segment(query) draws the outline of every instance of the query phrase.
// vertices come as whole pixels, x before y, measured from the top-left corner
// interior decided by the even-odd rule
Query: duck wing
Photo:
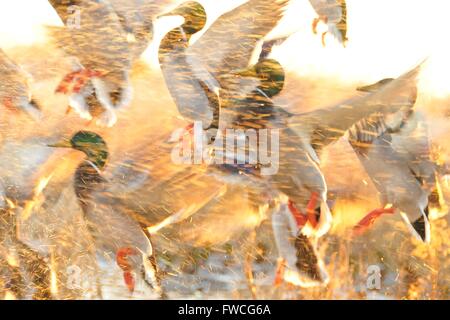
[[[0,106],[24,111],[34,120],[40,120],[42,116],[41,108],[35,99],[33,99],[29,85],[29,81],[32,77],[19,65],[12,60],[0,49],[0,79],[1,83],[0,90]]]
[[[257,43],[261,40],[276,26],[288,4],[290,0],[251,0],[218,18],[202,37],[188,49],[188,56],[194,56],[199,58],[206,66],[210,73],[218,79],[221,75],[226,74],[233,70],[242,69],[246,68],[249,64]],[[222,83],[221,81],[221,86],[226,88],[226,83]]]
[[[107,0],[107,1],[116,13],[125,32],[132,37],[127,37],[130,44],[133,48],[133,54],[134,58],[138,58],[145,50],[153,38],[153,22],[157,15],[161,13],[167,5],[173,2],[173,0],[159,0],[155,1],[145,0]]]
[[[434,188],[436,184],[436,166],[432,158],[428,126],[424,115],[419,112],[414,112],[403,127],[401,131],[397,134],[392,135],[392,146],[408,165],[416,177],[425,184],[425,187]]]
[[[98,71],[106,74],[113,71],[119,71],[129,68],[131,58],[129,45],[124,31],[118,17],[108,4],[91,1],[84,1],[79,3],[78,7],[82,18],[79,22],[80,27],[58,27],[48,26],[47,29],[49,34],[60,48],[68,54],[77,57],[80,62],[84,67]]]
[[[376,113],[385,114],[395,113],[403,109],[410,110],[415,103],[417,95],[417,86],[416,81],[421,65],[408,72],[384,86],[378,91],[362,97],[356,97],[335,106],[325,108],[302,114],[296,115],[290,119],[290,127],[295,130],[302,139],[306,145],[311,144],[318,153],[324,147],[337,140],[343,136],[352,126],[363,119],[367,118]]]
[[[28,100],[28,94],[29,90],[27,82],[28,82],[28,77],[24,70],[6,55],[6,53],[0,48],[0,78],[2,84],[0,88],[0,104],[4,102],[3,100],[7,98],[13,98],[17,100],[23,99]]]

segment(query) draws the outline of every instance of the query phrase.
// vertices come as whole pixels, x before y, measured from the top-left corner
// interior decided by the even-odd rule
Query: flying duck
[[[308,0],[316,12],[318,17],[314,19],[312,26],[314,34],[317,34],[317,27],[319,22],[322,22],[326,24],[329,29],[321,34],[323,47],[326,45],[325,38],[327,33],[331,33],[338,41],[340,43],[345,47],[348,40],[347,37],[347,7],[346,0]]]
[[[279,158],[276,159],[278,171],[268,175],[261,175],[264,166],[260,163],[252,166],[236,164],[236,158],[233,163],[214,167],[233,175],[240,184],[259,184],[261,188],[269,188],[280,200],[279,212],[273,215],[274,227],[281,224],[278,220],[284,220],[285,225],[296,226],[293,232],[299,235],[297,241],[291,241],[291,248],[297,246],[297,250],[280,250],[280,252],[294,252],[308,248],[309,252],[314,252],[314,239],[323,235],[330,229],[332,217],[327,204],[327,188],[325,179],[320,169],[320,150],[343,136],[348,129],[357,122],[375,113],[394,113],[413,104],[415,80],[420,68],[416,68],[393,81],[381,90],[365,97],[357,97],[335,106],[301,114],[290,114],[280,107],[274,105],[271,99],[283,89],[284,73],[280,64],[273,60],[262,60],[255,66],[233,73],[241,77],[252,77],[260,84],[251,93],[245,92],[242,97],[239,91],[222,94],[222,104],[221,121],[226,122],[219,128],[247,129],[279,129]],[[315,259],[315,263],[293,263],[299,259],[297,255],[294,259],[283,257],[289,271],[286,279],[305,285],[305,278],[314,282],[325,283],[327,278],[319,259]],[[280,238],[287,232],[275,232],[277,236],[277,243],[290,243],[285,239]],[[297,274],[299,280],[293,280],[293,274]],[[288,219],[281,217],[287,213]],[[308,244],[308,236],[313,240]],[[240,77],[231,77],[237,81]],[[317,257],[313,253],[309,257]],[[305,266],[303,270],[298,266]],[[242,88],[237,84],[236,88]]]
[[[69,140],[63,140],[57,143],[49,145],[50,147],[69,148],[83,153],[87,156],[78,167],[75,173],[74,187],[75,193],[91,233],[94,239],[97,251],[112,257],[123,272],[123,279],[126,286],[131,293],[134,291],[137,280],[135,274],[142,281],[152,287],[161,297],[165,296],[160,283],[155,256],[155,252],[151,242],[150,236],[143,226],[134,220],[129,214],[126,207],[116,205],[114,194],[115,189],[110,187],[108,180],[104,177],[104,173],[109,155],[107,145],[103,138],[95,133],[87,131],[79,131]]]
[[[132,96],[132,88],[130,82],[130,74],[132,62],[137,50],[129,44],[127,34],[119,17],[109,3],[90,0],[86,1],[73,1],[69,3],[58,1],[50,1],[66,25],[62,27],[48,27],[49,34],[61,49],[74,59],[73,71],[66,75],[57,88],[55,92],[69,95],[69,111],[73,108],[83,119],[92,120],[94,115],[98,115],[97,125],[111,127],[117,122],[116,110],[129,106]],[[77,21],[69,24],[68,6],[75,4],[81,18]]]
[[[377,115],[359,122],[349,131],[349,141],[355,152],[378,191],[382,207],[373,211],[363,218],[354,229],[354,234],[360,234],[372,224],[379,217],[384,214],[400,213],[414,236],[424,242],[430,242],[430,227],[428,215],[431,206],[439,205],[439,201],[433,201],[437,186],[437,167],[431,157],[430,144],[427,125],[423,115],[413,109],[417,92],[412,97],[412,104],[409,109],[401,111],[393,117],[388,117]],[[370,86],[359,88],[359,91],[372,92],[379,90],[393,79],[386,79]]]
[[[184,23],[171,31],[165,36],[160,45],[159,56],[160,63],[167,86],[176,104],[181,115],[190,122],[201,121],[203,129],[218,128],[220,109],[220,92],[227,89],[227,81],[222,81],[222,76],[227,74],[236,69],[242,69],[248,66],[257,43],[261,40],[276,26],[288,4],[288,0],[250,0],[218,18],[199,40],[192,44],[191,37],[203,29],[207,21],[207,15],[202,5],[197,2],[189,1],[182,4],[173,11],[164,15],[181,15],[184,19]]]

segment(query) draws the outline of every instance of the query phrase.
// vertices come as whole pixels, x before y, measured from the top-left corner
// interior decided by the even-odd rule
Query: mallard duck
[[[436,205],[432,199],[437,187],[437,167],[431,157],[430,144],[427,125],[422,114],[413,110],[414,104],[412,104],[410,109],[393,117],[376,116],[363,120],[354,126],[349,132],[349,141],[369,176],[379,192],[382,208],[374,210],[361,220],[354,229],[355,234],[361,234],[379,217],[383,214],[393,214],[400,211],[403,218],[414,236],[425,242],[430,242],[430,227],[428,218],[429,210],[429,205]],[[379,90],[393,79],[384,79],[373,85],[359,88],[358,91],[371,92]]]
[[[0,90],[0,104],[7,110],[12,112],[23,111],[36,121],[42,118],[41,108],[35,99],[31,95],[29,84],[30,76],[18,65],[14,62],[0,49],[0,79],[1,83]]]
[[[150,236],[143,227],[131,217],[123,207],[115,205],[114,196],[103,173],[107,164],[109,154],[106,142],[100,135],[87,131],[79,131],[69,140],[63,140],[57,143],[49,145],[50,147],[69,148],[85,153],[86,158],[78,167],[75,173],[74,189],[90,231],[95,241],[96,249],[106,255],[112,255],[123,272],[124,282],[130,292],[134,291],[136,280],[134,274],[139,274],[141,279],[154,288],[160,295],[164,297],[159,281],[154,249],[151,242]]]
[[[310,0],[309,2],[316,12],[318,16],[313,22],[312,27],[314,34],[317,34],[317,26],[320,21],[326,24],[329,29],[321,34],[323,47],[326,45],[325,38],[327,33],[331,33],[345,48],[347,40],[347,7],[346,0]]]
[[[69,3],[58,1],[50,1],[63,21],[68,21],[68,6],[75,4],[81,18],[76,22],[80,25],[67,25],[63,27],[48,27],[49,34],[61,49],[74,58],[74,71],[65,76],[56,90],[57,93],[69,94],[69,110],[74,109],[83,119],[92,120],[95,113],[99,113],[97,125],[111,127],[117,122],[116,110],[127,107],[132,98],[132,90],[130,82],[130,72],[133,58],[136,53],[135,47],[131,46],[127,39],[127,34],[118,16],[109,3],[89,0],[87,1],[73,1]],[[98,101],[99,105],[93,103]],[[101,110],[92,110],[96,108]]]
[[[375,113],[393,113],[413,104],[415,81],[419,68],[416,68],[393,81],[381,90],[368,96],[355,98],[333,107],[321,109],[307,113],[293,115],[274,105],[271,99],[283,89],[284,73],[280,64],[273,60],[263,60],[253,67],[234,73],[242,77],[252,77],[260,83],[255,90],[240,96],[239,91],[223,94],[222,109],[223,128],[250,129],[279,129],[279,157],[276,164],[277,171],[265,176],[261,174],[263,166],[258,164],[252,166],[236,164],[236,158],[232,163],[214,168],[224,171],[228,175],[232,172],[237,183],[258,184],[263,188],[269,188],[276,197],[281,197],[280,215],[290,212],[287,221],[290,226],[296,225],[293,232],[302,235],[297,242],[291,243],[291,248],[297,245],[298,249],[315,248],[310,242],[307,246],[303,236],[316,238],[326,233],[331,226],[331,215],[327,203],[327,188],[325,179],[320,169],[320,150],[343,136],[353,124]],[[283,258],[287,264],[289,281],[305,284],[304,278],[319,282],[326,282],[325,272],[320,266],[320,261],[316,259],[315,267],[311,269],[311,263],[293,263],[299,259],[295,257]],[[277,243],[290,243],[285,239],[281,239],[280,235],[287,233],[279,231]],[[283,218],[274,214],[274,227],[280,224],[278,220]],[[281,249],[279,253],[294,252],[297,250],[285,250]],[[296,273],[298,281],[292,278]],[[298,266],[305,266],[303,270]]]
[[[227,89],[227,82],[222,81],[222,76],[227,74],[234,69],[242,69],[248,65],[257,44],[261,40],[277,25],[288,2],[287,0],[251,0],[218,18],[199,40],[192,44],[190,42],[191,37],[203,29],[207,20],[207,15],[202,5],[193,1],[185,2],[173,11],[166,14],[171,16],[178,15],[184,17],[184,23],[171,31],[162,40],[159,51],[160,64],[169,90],[176,104],[181,115],[188,121],[201,121],[203,129],[218,128],[220,109],[219,91]]]
[[[66,157],[61,157],[57,151],[43,146],[49,139],[33,132],[32,137],[19,139],[12,133],[5,138],[0,149],[0,160],[3,164],[0,180],[2,205],[1,204],[2,216],[0,227],[5,231],[0,234],[9,240],[3,244],[13,258],[14,257],[26,285],[24,289],[25,299],[33,296],[40,299],[53,298],[78,298],[83,294],[87,297],[88,291],[81,292],[81,288],[70,288],[67,284],[67,268],[73,264],[77,264],[86,268],[82,278],[92,286],[86,289],[95,291],[95,276],[92,271],[96,269],[91,259],[92,254],[89,250],[90,242],[84,237],[79,237],[86,234],[86,229],[81,223],[82,219],[79,211],[61,203],[66,193],[61,190],[71,176],[64,171],[73,169],[72,160]],[[57,291],[50,290],[50,272],[58,282]],[[14,132],[14,127],[9,129]]]
[[[240,92],[223,93],[224,100],[221,115],[221,131],[230,128],[244,130],[252,129],[257,130],[265,129],[274,130],[280,130],[278,143],[279,159],[274,173],[263,176],[261,169],[265,170],[263,165],[254,164],[238,165],[231,163],[214,168],[213,172],[218,169],[223,172],[227,182],[242,184],[257,190],[269,190],[269,195],[273,198],[282,200],[276,213],[272,215],[272,222],[276,243],[282,260],[288,267],[284,275],[289,274],[290,270],[296,270],[303,274],[303,278],[310,279],[302,281],[301,285],[311,285],[327,281],[326,273],[321,266],[321,261],[316,252],[314,241],[300,232],[306,224],[313,224],[313,229],[317,227],[320,235],[325,232],[330,219],[329,212],[319,216],[320,202],[315,192],[311,197],[306,217],[296,209],[295,203],[302,204],[309,201],[305,198],[311,193],[302,192],[300,187],[289,177],[302,175],[301,182],[316,186],[317,191],[321,182],[321,195],[326,192],[324,178],[317,183],[310,179],[314,176],[307,174],[318,168],[315,164],[309,167],[307,158],[303,158],[301,152],[286,152],[301,147],[301,140],[292,130],[287,127],[288,120],[295,116],[273,103],[271,99],[278,95],[284,87],[285,75],[283,67],[276,61],[271,59],[262,59],[255,66],[241,70],[237,70],[230,73],[231,79],[253,78],[257,84],[253,91],[245,92],[242,97]],[[256,211],[260,207],[267,206],[267,197],[253,199]],[[294,216],[298,219],[293,225],[284,223],[282,219],[295,220]],[[288,209],[284,204],[288,202],[291,213],[285,214]],[[241,87],[236,83],[235,89]],[[213,150],[217,154],[221,150]],[[299,165],[308,166],[299,168]]]

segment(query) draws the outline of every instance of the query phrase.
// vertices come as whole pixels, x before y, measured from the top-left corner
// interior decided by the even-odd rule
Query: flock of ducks
[[[328,232],[332,224],[332,210],[329,206],[327,184],[321,169],[321,150],[346,135],[358,158],[379,192],[382,206],[367,215],[353,230],[354,235],[362,234],[380,215],[400,213],[414,236],[425,242],[430,242],[429,210],[442,204],[438,190],[438,167],[432,159],[425,118],[413,109],[418,95],[416,81],[421,64],[395,79],[384,79],[375,84],[359,88],[360,95],[336,105],[306,113],[292,114],[273,101],[284,90],[285,72],[279,61],[269,58],[273,46],[279,45],[285,40],[265,41],[266,37],[278,24],[291,0],[250,0],[221,16],[193,44],[191,38],[204,29],[207,23],[207,14],[200,2],[186,1],[172,11],[163,13],[170,1],[134,0],[49,0],[65,26],[49,28],[49,34],[64,51],[73,58],[73,71],[62,79],[54,92],[68,96],[69,104],[67,112],[74,111],[83,119],[95,122],[98,126],[115,127],[118,111],[129,105],[134,96],[130,76],[133,64],[138,60],[153,38],[153,21],[168,16],[181,16],[184,22],[166,34],[159,45],[159,61],[165,83],[180,114],[190,124],[183,131],[182,135],[168,140],[168,144],[175,145],[193,137],[194,123],[201,123],[201,130],[214,133],[207,142],[208,152],[221,152],[214,149],[226,129],[244,130],[279,129],[278,172],[264,176],[262,165],[241,164],[235,159],[225,164],[204,165],[203,175],[227,185],[243,186],[242,199],[247,199],[263,219],[271,219],[279,257],[275,282],[285,281],[301,286],[325,285],[330,278],[317,251],[317,240]],[[137,281],[147,283],[162,299],[166,296],[151,236],[170,225],[186,220],[208,204],[212,198],[227,197],[227,187],[198,191],[192,183],[190,192],[197,193],[196,202],[183,207],[173,208],[158,225],[150,223],[153,210],[136,209],[126,195],[136,192],[143,200],[164,187],[164,183],[153,185],[145,173],[136,174],[119,189],[107,173],[110,155],[107,143],[99,134],[89,131],[78,131],[71,138],[48,144],[49,148],[69,148],[83,153],[85,157],[76,169],[73,188],[87,224],[96,252],[110,252],[123,273],[123,284],[133,293]],[[15,246],[28,252],[33,262],[25,263],[29,275],[31,263],[44,264],[47,253],[21,242],[13,211],[39,196],[39,186],[12,187],[11,181],[3,177],[0,186],[2,247]],[[42,120],[39,103],[30,95],[27,73],[0,50],[0,105],[15,112],[24,112],[36,120]],[[318,15],[312,23],[312,29],[316,34],[319,21],[326,24],[329,32],[345,47],[347,40],[347,9],[345,0],[309,0]],[[176,181],[190,181],[190,169],[184,168],[171,178]],[[33,176],[47,159],[42,159],[23,176]],[[71,14],[74,5],[82,14],[74,27]],[[11,274],[24,274],[23,267],[9,263]],[[253,293],[252,271],[246,273]],[[124,172],[116,172],[118,176],[127,176],[131,168]],[[256,51],[259,61],[251,63]],[[35,284],[43,279],[30,279]],[[325,46],[325,32],[321,40]]]

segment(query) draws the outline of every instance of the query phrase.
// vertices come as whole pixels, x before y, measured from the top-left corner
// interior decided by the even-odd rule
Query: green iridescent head
[[[252,67],[242,71],[235,72],[235,74],[244,77],[251,77],[259,79],[261,82],[258,88],[266,94],[270,98],[275,96],[281,92],[284,87],[285,81],[285,73],[284,69],[281,64],[277,61],[273,59],[263,59],[256,64]]]
[[[203,29],[206,24],[207,18],[206,10],[204,8],[200,3],[193,1],[189,1],[184,3],[183,3],[178,7],[172,11],[168,13],[162,15],[159,17],[170,16],[182,16],[185,21],[183,25],[183,29],[188,35],[192,35]]]
[[[93,132],[85,131],[79,131],[69,140],[65,139],[55,144],[49,145],[51,147],[67,148],[71,148],[82,152],[86,154],[88,158],[88,160],[95,164],[101,170],[106,164],[108,156],[108,150],[107,145],[103,138],[99,135]]]

